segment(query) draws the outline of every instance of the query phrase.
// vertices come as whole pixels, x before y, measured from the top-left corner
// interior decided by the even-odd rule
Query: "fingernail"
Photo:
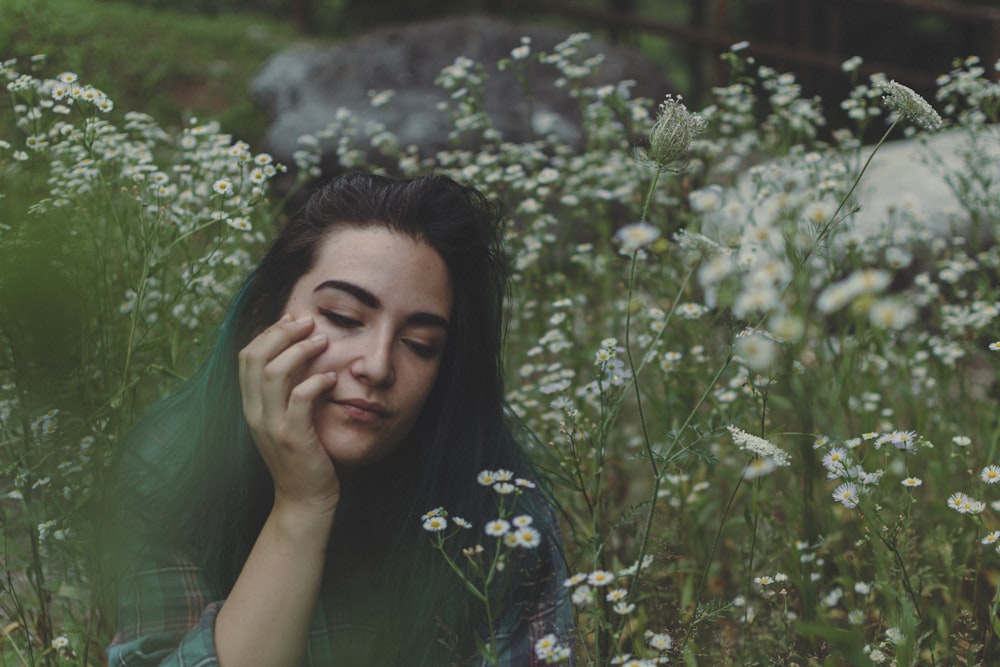
[[[321,342],[325,340],[325,335],[323,334],[317,334],[313,336],[312,336],[309,340],[316,343]]]
[[[287,313],[284,313],[278,322],[282,323],[290,321],[292,318],[291,314]]]
[[[331,371],[325,373],[326,376],[331,379],[335,379],[338,373]]]
[[[300,318],[295,321],[296,324],[304,324],[311,321],[311,317],[309,316],[305,316]]]

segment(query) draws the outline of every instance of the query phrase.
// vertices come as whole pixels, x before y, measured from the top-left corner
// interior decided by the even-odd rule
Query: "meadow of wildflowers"
[[[558,68],[561,90],[580,104],[584,138],[573,145],[539,131],[530,143],[506,142],[482,107],[482,83],[494,64],[458,59],[438,77],[452,100],[440,110],[452,119],[454,147],[431,155],[400,146],[389,131],[341,113],[336,124],[303,139],[294,167],[303,178],[318,173],[319,149],[335,150],[344,167],[393,164],[392,173],[410,175],[436,170],[484,188],[508,204],[508,238],[516,272],[506,351],[511,409],[534,433],[540,480],[515,480],[505,471],[483,471],[468,493],[497,495],[498,518],[488,526],[468,526],[442,508],[427,508],[422,528],[489,613],[489,582],[510,549],[533,549],[540,540],[529,516],[511,516],[502,498],[533,482],[552,490],[561,515],[577,634],[572,647],[546,636],[535,647],[546,660],[580,665],[727,664],[994,664],[1000,657],[997,585],[1000,580],[1000,249],[995,243],[1000,217],[999,64],[959,59],[930,101],[884,76],[858,77],[856,58],[843,67],[854,88],[841,105],[852,125],[829,128],[818,100],[803,97],[794,75],[753,62],[740,47],[725,53],[733,81],[713,91],[713,104],[694,111],[681,99],[637,100],[628,81],[596,88],[590,82],[601,59],[580,57],[584,35],[573,35],[548,54],[517,43],[501,68]],[[3,62],[2,76],[20,134],[0,138],[0,520],[6,564],[0,587],[0,664],[98,664],[110,627],[99,606],[106,591],[87,514],[119,436],[146,404],[189,372],[240,279],[268,238],[281,203],[269,196],[268,180],[283,168],[207,121],[169,132],[148,116],[122,109],[76,74],[40,59]],[[961,167],[940,166],[940,176],[962,204],[944,220],[925,221],[916,210],[889,210],[878,234],[855,224],[866,171],[879,152],[859,139],[874,127],[891,139],[948,131],[960,147]],[[482,535],[482,550],[450,551],[449,536],[463,529]],[[929,143],[924,159],[938,166]],[[388,92],[372,102],[393,104]]]

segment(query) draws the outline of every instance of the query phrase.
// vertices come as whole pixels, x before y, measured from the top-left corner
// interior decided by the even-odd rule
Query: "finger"
[[[241,363],[258,365],[262,367],[293,343],[306,337],[315,325],[314,319],[308,316],[293,320],[287,315],[280,320],[266,329],[255,337],[240,353]]]
[[[239,374],[245,409],[258,407],[262,399],[260,393],[264,380],[263,374],[267,363],[294,342],[306,336],[313,326],[312,318],[308,317],[293,321],[289,315],[285,315],[276,323],[257,336],[239,352]]]
[[[336,385],[337,375],[333,372],[329,372],[312,375],[294,387],[289,397],[288,406],[286,417],[289,424],[294,424],[309,429],[313,429],[313,407],[317,399],[329,391]]]
[[[323,352],[329,343],[326,335],[318,334],[293,344],[281,352],[264,367],[259,387],[264,419],[279,418],[286,412],[293,386],[302,375],[308,362]]]

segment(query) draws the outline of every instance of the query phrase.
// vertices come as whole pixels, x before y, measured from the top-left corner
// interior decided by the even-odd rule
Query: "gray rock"
[[[864,236],[891,235],[893,222],[901,218],[909,224],[938,236],[978,234],[987,237],[995,235],[997,230],[976,229],[973,217],[996,217],[1000,197],[1000,133],[987,127],[976,132],[964,129],[946,130],[917,139],[907,139],[888,142],[879,149],[863,179],[859,196],[860,211],[854,216],[855,227]],[[963,176],[971,179],[962,201],[949,183],[956,184]],[[866,155],[873,149],[867,146]]]
[[[867,245],[872,238],[904,245],[915,239],[949,238],[957,235],[993,244],[999,235],[995,223],[1000,217],[1000,129],[987,125],[977,129],[957,128],[912,138],[889,141],[879,147],[853,196],[858,209],[841,223],[832,245]],[[706,214],[702,229],[705,234],[728,244],[736,243],[750,223],[766,226],[779,213],[781,197],[757,198],[759,187],[748,171],[737,177],[734,187],[709,186],[718,195],[717,204]],[[769,179],[790,183],[796,182],[795,174],[803,172],[803,157],[781,158],[760,164]],[[832,214],[838,201],[832,197],[821,197],[803,186],[791,189],[793,202],[802,205],[823,201],[828,208],[826,215]],[[858,160],[863,163],[873,152],[874,146],[864,146]],[[849,184],[856,176],[856,172],[847,172],[844,177]]]
[[[451,122],[437,106],[448,94],[434,82],[443,68],[453,63],[461,55],[482,64],[488,77],[484,95],[486,110],[506,141],[527,141],[532,135],[529,129],[555,131],[562,140],[572,143],[579,139],[580,118],[577,102],[553,84],[559,74],[554,66],[532,63],[532,100],[530,120],[521,84],[512,70],[498,71],[495,63],[521,44],[522,35],[531,37],[531,51],[552,53],[554,46],[568,37],[568,33],[545,28],[518,25],[490,18],[462,17],[381,29],[332,46],[297,46],[275,55],[251,83],[251,95],[274,119],[266,138],[266,149],[288,165],[300,135],[316,132],[330,125],[340,108],[348,108],[359,122],[378,121],[399,138],[400,146],[417,145],[423,154],[448,146]],[[604,54],[597,85],[635,79],[634,94],[657,100],[671,90],[664,76],[652,62],[634,51],[591,40],[582,49],[588,54]],[[375,109],[371,104],[370,91],[395,90],[391,103]]]

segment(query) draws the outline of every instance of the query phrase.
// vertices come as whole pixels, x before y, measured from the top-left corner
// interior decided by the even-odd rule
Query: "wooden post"
[[[305,33],[309,33],[313,31],[312,11],[312,0],[291,0],[292,18],[293,24],[299,32]]]
[[[693,101],[701,101],[705,94],[706,88],[703,80],[706,75],[706,49],[704,45],[690,39],[686,45],[686,52],[687,68],[689,72],[689,94]],[[701,0],[688,0],[688,26],[698,30],[704,30],[706,26],[705,2]]]

